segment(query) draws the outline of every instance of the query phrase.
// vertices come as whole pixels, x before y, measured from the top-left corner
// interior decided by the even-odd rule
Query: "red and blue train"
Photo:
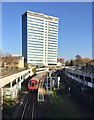
[[[32,91],[37,91],[38,90],[40,81],[44,78],[42,77],[46,74],[42,73],[44,74],[39,74],[35,76],[31,79],[28,81],[28,89]]]
[[[31,78],[28,82],[28,88],[29,90],[33,90],[37,91],[39,87],[39,82],[40,78],[39,75],[34,76],[32,79]]]
[[[29,79],[28,85],[28,89],[31,90],[38,90],[39,84],[39,82],[35,79],[31,79],[30,81]]]

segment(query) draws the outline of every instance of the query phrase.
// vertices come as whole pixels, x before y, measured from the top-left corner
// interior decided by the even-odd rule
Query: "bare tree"
[[[16,60],[18,59],[10,55],[8,56],[4,56],[2,59],[3,62],[6,63],[7,67],[8,65],[8,70],[10,70],[10,67],[15,65],[15,63],[16,65],[18,61]]]
[[[67,60],[65,64],[67,67],[70,63],[70,61]]]
[[[79,55],[74,56],[78,59],[81,59],[81,56]]]

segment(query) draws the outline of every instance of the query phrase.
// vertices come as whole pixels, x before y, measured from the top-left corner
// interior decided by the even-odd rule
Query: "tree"
[[[64,59],[62,58],[60,58],[60,63],[64,64]]]
[[[58,57],[57,61],[63,64],[64,64],[64,59],[62,58],[59,59]]]
[[[8,56],[3,57],[3,62],[6,62],[7,65],[11,65],[16,64],[17,60],[16,58],[10,55]]]
[[[67,60],[65,64],[67,67],[70,63],[70,61]]]
[[[75,59],[81,59],[81,56],[79,55],[74,56],[77,58]]]
[[[76,64],[75,60],[71,60],[70,62],[70,66],[75,66]]]
[[[83,59],[79,59],[75,60],[76,62],[76,66],[83,66],[84,64],[84,63]]]
[[[94,66],[94,59],[92,59],[89,63]]]
[[[11,66],[13,66],[18,63],[17,58],[14,57],[10,55],[8,56],[4,56],[2,59],[3,63],[6,63],[7,67],[8,65],[8,70],[10,70]]]
[[[90,63],[86,63],[86,67],[90,67],[92,65]]]
[[[57,61],[60,62],[60,60],[61,59],[57,58]]]
[[[88,58],[83,58],[84,63],[88,63],[92,60]]]
[[[85,64],[83,59],[82,59],[80,55],[76,55],[76,61],[75,59],[76,65],[77,66],[83,66]]]

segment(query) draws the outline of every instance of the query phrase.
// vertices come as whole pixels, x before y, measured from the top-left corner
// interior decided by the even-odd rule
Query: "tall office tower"
[[[27,63],[33,65],[56,65],[57,63],[57,56],[58,40],[58,21],[59,19],[55,17],[50,16],[42,14],[29,11],[26,11],[22,16],[22,55],[23,55],[26,60],[27,58]]]

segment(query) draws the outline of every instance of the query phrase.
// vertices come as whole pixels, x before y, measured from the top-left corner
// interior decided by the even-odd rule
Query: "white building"
[[[54,17],[42,14],[29,11],[26,11],[22,16],[22,54],[29,64],[34,65],[57,65],[57,56],[58,40],[58,23],[59,19],[56,17]]]

